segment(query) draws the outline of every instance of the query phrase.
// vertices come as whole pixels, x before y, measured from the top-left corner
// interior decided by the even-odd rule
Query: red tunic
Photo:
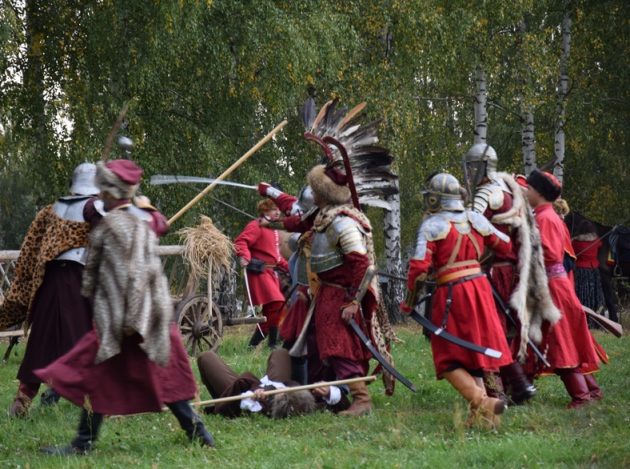
[[[596,239],[589,241],[584,241],[572,240],[572,246],[577,256],[576,265],[577,268],[594,269],[599,267],[598,253],[599,249],[602,245],[601,239]]]
[[[534,212],[541,236],[545,265],[548,275],[550,293],[555,305],[560,309],[562,316],[558,322],[547,329],[540,348],[547,351],[547,358],[551,365],[552,370],[562,368],[578,368],[585,372],[597,370],[599,362],[587,324],[586,317],[572,284],[563,268],[563,260],[566,249],[566,226],[555,212],[551,204],[547,203],[534,208]]]
[[[249,261],[254,258],[264,261],[267,267],[260,273],[253,273],[246,271],[253,305],[262,305],[276,301],[284,302],[284,298],[280,288],[279,278],[273,268],[275,266],[288,270],[287,261],[280,255],[278,231],[260,226],[259,220],[252,220],[243,230],[234,241],[235,250],[237,255]]]
[[[439,379],[443,372],[459,367],[463,367],[468,370],[481,370],[489,372],[498,372],[500,367],[510,364],[513,360],[497,313],[489,283],[485,275],[453,286],[451,295],[452,301],[446,324],[446,330],[459,338],[503,352],[501,358],[496,359],[465,349],[436,336],[430,337],[436,374]],[[414,258],[409,262],[408,288],[414,291],[416,279],[422,274],[428,273],[432,266],[439,274],[438,279],[455,272],[470,269],[473,264],[452,267],[440,270],[449,263],[449,259],[455,250],[459,237],[462,241],[459,250],[451,262],[478,261],[480,255],[468,236],[462,236],[452,224],[445,238],[435,241],[427,241],[426,252],[423,259]],[[434,324],[442,326],[444,319],[446,303],[449,288],[445,285],[437,288],[434,294],[431,319]],[[480,247],[487,245],[501,253],[507,254],[511,248],[511,243],[503,241],[493,234],[484,237],[472,228],[471,235]]]

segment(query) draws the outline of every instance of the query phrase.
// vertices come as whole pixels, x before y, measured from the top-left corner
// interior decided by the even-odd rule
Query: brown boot
[[[443,377],[469,402],[470,408],[470,415],[467,424],[472,425],[478,424],[486,428],[492,429],[497,428],[500,424],[500,419],[498,416],[503,413],[506,408],[505,403],[499,399],[488,397],[484,390],[476,384],[475,380],[464,368],[457,368],[455,370],[443,373]]]
[[[347,410],[341,412],[337,415],[357,417],[370,414],[372,410],[372,404],[366,383],[364,382],[359,382],[355,383],[348,384],[353,399],[351,405]]]
[[[26,394],[19,389],[13,402],[9,408],[8,413],[9,417],[18,418],[25,417],[28,413],[29,408],[33,400]]]

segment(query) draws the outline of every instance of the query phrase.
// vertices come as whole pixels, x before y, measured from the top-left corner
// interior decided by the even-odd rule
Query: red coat
[[[451,296],[452,302],[446,322],[446,330],[459,338],[503,352],[500,359],[491,358],[460,347],[436,336],[431,336],[431,343],[436,374],[439,379],[442,373],[460,365],[468,370],[482,370],[496,373],[500,368],[513,362],[512,358],[495,305],[489,283],[485,275],[453,286]],[[461,244],[453,262],[478,261],[480,255],[469,237],[460,235],[453,225],[443,239],[427,241],[424,257],[410,259],[408,277],[408,288],[414,291],[416,279],[421,275],[429,272],[431,268],[439,272],[438,281],[448,275],[475,267],[472,263],[465,266],[442,269],[448,262],[456,247],[459,237]],[[443,324],[449,288],[445,285],[437,288],[434,294],[431,316],[431,321],[439,327]],[[486,244],[506,256],[510,251],[512,243],[503,241],[494,234],[483,236],[473,228],[470,234],[481,249]]]
[[[541,236],[545,266],[548,272],[550,292],[555,305],[560,309],[562,316],[558,322],[546,330],[541,347],[541,351],[547,349],[547,358],[551,365],[552,370],[560,368],[579,368],[583,371],[590,371],[597,370],[599,362],[587,324],[586,317],[572,284],[563,268],[563,260],[566,249],[566,226],[555,212],[551,204],[547,203],[535,208],[534,212]]]
[[[254,258],[264,261],[267,267],[262,273],[251,273],[247,271],[247,276],[253,305],[262,305],[276,301],[284,302],[284,298],[280,288],[279,278],[274,270],[275,266],[288,271],[287,261],[281,256],[279,246],[279,236],[277,231],[261,226],[259,220],[252,220],[243,230],[234,241],[235,250],[237,255],[249,261]]]

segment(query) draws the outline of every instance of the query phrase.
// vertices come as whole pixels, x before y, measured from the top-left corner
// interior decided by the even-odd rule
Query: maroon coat
[[[247,271],[247,276],[253,305],[262,305],[276,301],[285,302],[281,291],[278,276],[274,270],[275,266],[288,271],[287,261],[280,255],[278,231],[260,226],[259,220],[254,220],[247,224],[243,231],[238,235],[234,242],[235,251],[237,255],[249,261],[253,258],[263,261],[267,266],[262,273],[254,273]]]

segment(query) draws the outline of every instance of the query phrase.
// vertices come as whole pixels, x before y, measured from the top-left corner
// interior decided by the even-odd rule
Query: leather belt
[[[478,266],[474,268],[466,269],[454,272],[440,276],[437,280],[437,285],[441,286],[450,282],[470,276],[480,276],[476,274],[482,274],[481,270]]]

